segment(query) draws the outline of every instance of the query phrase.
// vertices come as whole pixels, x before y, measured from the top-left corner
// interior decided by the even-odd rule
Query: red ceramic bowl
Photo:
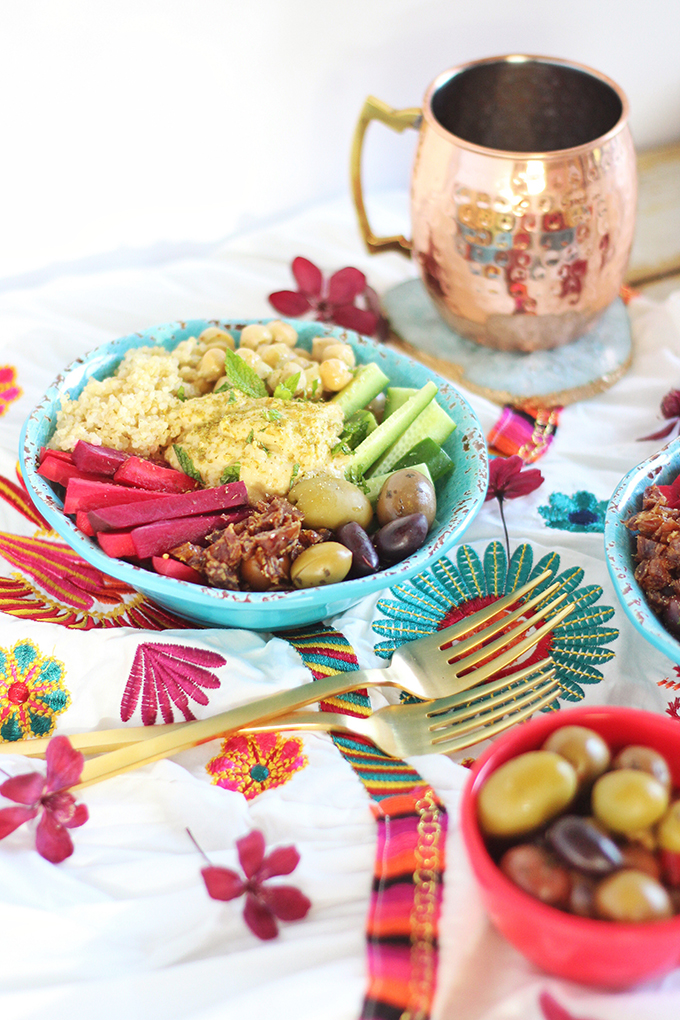
[[[509,759],[523,752],[539,748],[550,733],[566,724],[590,727],[606,740],[613,752],[632,742],[652,747],[664,755],[670,767],[674,785],[680,788],[680,722],[667,716],[618,706],[579,707],[542,715],[513,728],[500,738],[476,761],[462,799],[462,833],[471,865],[479,885],[484,906],[497,929],[531,961],[547,972],[574,981],[610,990],[624,989],[667,972],[680,965],[680,915],[665,921],[628,924],[582,918],[543,904],[513,884],[499,869],[488,852],[477,822],[477,800],[480,789],[492,772]]]

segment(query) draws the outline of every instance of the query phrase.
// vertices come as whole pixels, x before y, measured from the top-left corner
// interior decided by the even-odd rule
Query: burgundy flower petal
[[[77,804],[73,795],[66,791],[58,791],[43,798],[43,804],[46,810],[50,812],[55,820],[60,824],[70,828],[78,827],[86,822],[89,816],[87,808],[84,804]]]
[[[680,390],[674,389],[666,394],[662,400],[660,407],[663,418],[676,418],[680,416]]]
[[[53,816],[49,810],[44,810],[36,829],[36,848],[39,854],[52,863],[59,863],[68,857],[73,853],[73,844],[70,836],[66,829]]]
[[[208,893],[211,898],[224,901],[230,900],[243,894],[245,886],[240,876],[235,872],[226,868],[214,866],[206,866],[201,871]]]
[[[267,855],[258,871],[258,880],[261,882],[273,876],[290,874],[296,867],[300,859],[300,855],[294,846],[286,846],[275,849]]]
[[[507,484],[504,491],[505,498],[509,499],[528,494],[540,486],[545,479],[539,469],[530,469],[512,477]]]
[[[0,839],[4,838],[25,822],[33,818],[38,812],[38,808],[22,807],[11,807],[0,809]]]
[[[284,290],[270,294],[268,299],[275,310],[284,315],[291,317],[297,317],[302,315],[309,311],[311,307],[309,302],[305,296],[297,292]]]
[[[539,995],[539,1004],[546,1020],[578,1020],[573,1015],[557,1002],[557,1000],[549,993],[545,991]]]
[[[282,886],[272,886],[261,890],[261,897],[276,917],[283,921],[294,921],[305,917],[311,907],[311,902],[297,887],[280,885]]]
[[[249,892],[246,897],[243,915],[246,923],[252,932],[259,938],[263,940],[269,940],[275,938],[278,933],[278,926],[271,910],[258,899],[254,894]]]
[[[31,772],[12,777],[4,782],[0,787],[0,793],[8,799],[24,805],[33,805],[38,802],[45,787],[45,778],[41,773]]]
[[[265,847],[265,842],[263,834],[258,830],[253,830],[247,835],[236,842],[236,845],[241,866],[247,878],[252,878],[259,870],[263,863]]]
[[[300,293],[310,298],[315,298],[321,295],[323,283],[323,277],[319,268],[309,260],[303,257],[297,256],[292,263],[292,273],[297,283]]]
[[[58,736],[51,739],[46,749],[47,777],[47,784],[46,788],[49,792],[65,789],[78,783],[82,773],[84,762],[84,757],[82,753],[74,749],[67,736]]]
[[[344,305],[334,308],[332,315],[332,319],[338,325],[345,328],[354,330],[359,333],[366,335],[371,335],[376,331],[378,324],[378,317],[374,312],[359,308],[352,305]]]
[[[648,441],[661,439],[666,437],[672,433],[677,428],[680,423],[678,420],[672,420],[667,425],[657,432],[640,438],[638,441]]]
[[[495,498],[515,498],[533,491],[543,483],[544,479],[541,473],[538,469],[523,470],[525,461],[518,455],[514,455],[508,458],[496,457],[491,461],[489,469],[489,483],[485,501]]]
[[[351,305],[360,294],[366,289],[366,277],[361,271],[353,267],[346,267],[334,273],[330,278],[328,288],[328,301],[333,305]]]

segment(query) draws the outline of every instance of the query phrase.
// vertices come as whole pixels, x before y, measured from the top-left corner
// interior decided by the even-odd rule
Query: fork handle
[[[70,789],[76,791],[91,784],[167,757],[221,735],[241,729],[258,722],[264,722],[317,701],[365,687],[370,680],[371,685],[389,683],[385,670],[373,669],[337,674],[242,705],[209,718],[182,724],[181,732],[174,731],[156,735],[99,756],[86,762],[79,783]]]

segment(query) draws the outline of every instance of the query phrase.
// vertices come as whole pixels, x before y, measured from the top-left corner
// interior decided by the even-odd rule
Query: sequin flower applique
[[[73,854],[73,843],[67,830],[81,826],[89,819],[86,805],[77,802],[67,789],[79,782],[84,762],[83,754],[74,750],[66,736],[56,736],[49,742],[46,752],[46,775],[36,772],[27,773],[8,778],[0,787],[0,795],[14,802],[17,806],[0,809],[0,839],[5,838],[22,824],[40,815],[36,829],[36,848],[39,854],[52,863],[59,863]]]
[[[547,526],[551,528],[565,530],[573,532],[603,532],[606,509],[608,504],[608,500],[598,500],[593,494],[583,490],[578,492],[571,496],[556,492],[552,493],[549,498],[549,505],[538,507],[538,512],[544,519]]]
[[[255,829],[236,843],[239,860],[245,879],[234,870],[209,864],[200,871],[211,899],[226,901],[245,896],[244,920],[253,933],[262,940],[274,939],[278,934],[278,921],[295,921],[305,917],[311,906],[311,902],[297,887],[286,885],[270,885],[264,884],[272,877],[289,874],[297,867],[300,857],[294,846],[283,846],[275,849],[265,856],[265,842],[263,834]]]
[[[57,715],[65,711],[71,702],[71,697],[63,683],[65,672],[64,664],[55,658],[43,655],[31,640],[19,640],[9,650],[0,648],[0,738],[4,741],[15,741],[28,738],[49,736],[55,728]]]
[[[302,741],[296,737],[287,737],[277,732],[257,734],[236,734],[224,739],[220,753],[207,762],[206,771],[211,775],[213,783],[227,790],[240,791],[249,801],[264,791],[278,787],[288,782],[296,772],[307,766],[308,760],[304,754]]]

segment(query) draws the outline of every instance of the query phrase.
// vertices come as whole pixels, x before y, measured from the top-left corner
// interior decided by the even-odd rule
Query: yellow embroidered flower
[[[56,726],[56,716],[66,710],[72,699],[63,684],[65,672],[64,664],[54,658],[43,655],[31,640],[20,640],[9,650],[0,648],[0,738],[4,741],[14,741],[27,738],[49,736]]]

